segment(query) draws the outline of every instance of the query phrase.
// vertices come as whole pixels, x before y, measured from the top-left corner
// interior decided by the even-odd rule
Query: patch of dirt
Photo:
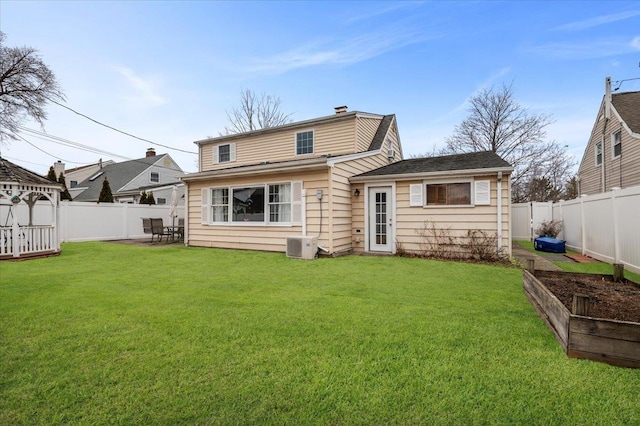
[[[640,323],[640,285],[627,280],[620,282],[613,282],[612,276],[602,275],[559,273],[557,274],[535,274],[537,278],[571,311],[572,307],[573,294],[587,294],[590,299],[590,307],[589,316],[596,318],[603,318]]]

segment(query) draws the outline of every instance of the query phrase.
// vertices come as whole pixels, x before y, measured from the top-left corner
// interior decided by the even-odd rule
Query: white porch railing
[[[0,227],[0,256],[5,257],[18,257],[23,254],[27,255],[57,251],[56,230],[55,226],[49,225],[37,225],[33,226],[19,226],[17,236],[14,236],[14,229],[11,227]]]

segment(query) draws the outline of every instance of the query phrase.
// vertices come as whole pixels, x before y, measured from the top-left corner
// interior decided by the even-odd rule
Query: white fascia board
[[[187,182],[206,180],[213,178],[226,177],[236,177],[249,175],[298,171],[303,171],[319,169],[327,167],[327,158],[317,158],[315,159],[298,161],[292,164],[284,165],[279,163],[267,164],[262,164],[237,168],[214,170],[186,175],[182,177],[182,181]]]
[[[384,118],[384,115],[382,115],[371,113],[361,112],[357,112],[356,115],[356,117],[361,118],[367,118],[380,119]]]
[[[238,139],[242,139],[251,136],[284,131],[304,127],[310,127],[314,125],[321,124],[350,119],[354,119],[358,114],[354,112],[348,112],[343,114],[336,114],[318,118],[291,123],[279,126],[260,129],[252,131],[221,136],[217,137],[194,141],[194,144],[199,145],[211,144]]]
[[[433,172],[426,172],[405,174],[370,176],[353,177],[348,180],[352,183],[384,181],[395,180],[393,181],[413,180],[443,177],[466,177],[473,176],[492,175],[501,172],[509,174],[514,170],[510,167],[503,167],[501,168],[487,168],[479,169],[457,170]]]
[[[640,138],[640,134],[634,132],[628,127],[627,123],[623,120],[621,116],[618,112],[613,104],[611,104],[611,108],[615,114],[618,120],[624,128],[628,134],[635,138]]]
[[[344,162],[349,161],[356,160],[373,156],[380,154],[382,151],[381,149],[373,151],[365,151],[357,153],[351,154],[341,155],[343,156],[332,157],[327,160],[327,165],[332,168],[335,164]]]

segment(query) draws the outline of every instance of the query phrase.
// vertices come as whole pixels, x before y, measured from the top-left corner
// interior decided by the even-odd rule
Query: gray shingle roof
[[[512,168],[510,164],[493,152],[488,151],[433,157],[409,159],[396,162],[355,176],[356,177],[389,176],[394,175],[417,174],[434,172],[471,170],[484,169]]]
[[[394,119],[395,115],[391,114],[392,115],[385,115],[381,121],[369,147],[368,151],[374,151],[380,149],[388,132],[390,126]]]
[[[640,133],[640,91],[635,92],[631,92],[612,94],[612,103],[625,122],[634,133]]]
[[[73,201],[97,201],[103,184],[105,177],[108,179],[112,192],[115,193],[121,188],[156,162],[166,154],[159,155],[148,157],[107,165],[88,178],[78,184],[77,187],[87,187],[87,189],[75,197]],[[90,179],[102,171],[102,175],[92,181]]]
[[[30,183],[33,184],[53,186],[58,186],[58,184],[47,179],[37,174],[19,166],[7,160],[0,157],[0,181],[5,182]]]

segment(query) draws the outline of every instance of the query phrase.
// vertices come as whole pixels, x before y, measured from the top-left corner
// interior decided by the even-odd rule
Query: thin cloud
[[[478,85],[476,89],[472,92],[458,105],[443,115],[435,119],[434,123],[445,121],[457,116],[468,107],[469,100],[481,91],[493,85],[497,81],[511,72],[511,67],[504,67],[488,76],[485,80]]]
[[[244,71],[261,73],[278,74],[301,68],[325,65],[348,65],[364,61],[369,59],[406,46],[420,43],[437,38],[437,36],[425,34],[416,29],[393,27],[377,33],[370,33],[346,39],[334,39],[318,41],[263,59],[255,59],[252,65],[244,67]]]
[[[156,85],[152,79],[145,79],[139,76],[132,70],[126,67],[120,66],[114,66],[113,69],[123,76],[129,85],[134,89],[138,96],[136,97],[127,97],[127,99],[153,106],[160,106],[168,103],[167,99],[157,93]]]
[[[640,36],[637,37],[636,37],[630,42],[630,46],[635,49],[638,50],[640,50]]]
[[[376,9],[372,8],[367,12],[349,17],[343,22],[346,24],[352,24],[356,22],[366,20],[391,13],[400,10],[408,8],[413,8],[421,6],[425,2],[415,2],[395,2],[388,6]]]
[[[627,19],[640,15],[640,10],[633,11],[628,11],[615,14],[603,15],[585,20],[565,24],[554,28],[555,31],[579,31]]]

